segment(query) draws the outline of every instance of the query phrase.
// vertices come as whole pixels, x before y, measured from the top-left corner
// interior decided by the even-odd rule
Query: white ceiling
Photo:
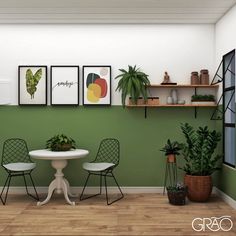
[[[0,0],[0,23],[215,23],[232,7],[236,4],[236,0],[36,0]]]

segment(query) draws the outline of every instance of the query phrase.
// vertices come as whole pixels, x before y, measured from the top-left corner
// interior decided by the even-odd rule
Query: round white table
[[[43,150],[34,150],[29,152],[29,154],[32,158],[36,159],[45,160],[51,160],[51,164],[54,169],[56,169],[55,178],[50,184],[48,190],[48,194],[45,200],[37,203],[38,206],[43,205],[49,202],[54,191],[55,189],[57,193],[61,193],[63,191],[66,201],[71,205],[75,205],[75,202],[70,201],[68,195],[72,197],[76,197],[77,195],[72,194],[70,190],[70,186],[62,171],[67,165],[68,160],[82,158],[89,154],[89,150],[80,149],[76,149],[68,151],[52,151],[45,149],[41,149]]]

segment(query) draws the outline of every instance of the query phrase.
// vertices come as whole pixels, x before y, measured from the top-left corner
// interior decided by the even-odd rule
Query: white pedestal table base
[[[65,177],[64,179],[64,175],[62,171],[67,165],[67,160],[52,160],[51,164],[54,169],[56,169],[55,178],[50,184],[48,190],[48,194],[45,200],[41,202],[37,202],[37,205],[40,206],[45,204],[48,203],[52,196],[54,191],[59,194],[63,192],[66,202],[71,205],[75,205],[75,202],[73,202],[69,199],[68,195],[71,197],[78,197],[78,195],[72,194],[70,190],[70,186],[69,183]]]

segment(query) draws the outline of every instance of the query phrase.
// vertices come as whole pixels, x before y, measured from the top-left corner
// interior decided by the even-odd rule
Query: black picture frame
[[[82,93],[82,97],[83,105],[86,106],[111,106],[111,89],[112,91],[111,82],[111,78],[112,72],[111,65],[84,65],[82,71],[83,85]],[[94,86],[94,83],[92,83],[88,82],[89,78],[88,75],[90,74],[94,74],[93,78],[90,78],[90,81],[95,82],[96,82],[96,78],[99,79],[99,83],[97,83],[96,88],[98,84],[101,88],[101,97],[98,97],[100,98],[94,96],[95,100],[99,99],[96,102],[88,101],[88,86],[93,84]]]
[[[47,104],[47,83],[48,79],[47,72],[47,66],[45,65],[19,65],[18,68],[18,105],[23,106],[46,106]],[[38,69],[42,69],[41,77],[37,84],[32,86],[32,89],[28,88],[27,87],[27,81],[24,81],[22,77],[24,76],[25,80],[27,80],[26,77],[26,73],[28,70],[28,68],[31,72],[31,76],[37,76],[37,74],[36,73],[40,70]],[[38,77],[39,75],[41,73],[38,73]],[[37,95],[36,97],[34,96]]]
[[[50,104],[53,106],[79,106],[79,97],[80,91],[79,93],[80,83],[79,75],[80,71],[80,67],[77,65],[51,65],[50,68]],[[73,90],[77,90],[74,93],[75,97],[76,96],[75,100],[72,96],[73,94],[72,92],[68,92],[68,94],[65,94],[66,97],[75,101],[73,102],[68,102],[70,103],[64,102],[55,102],[56,99],[54,98],[53,89],[55,89],[55,85],[53,73],[53,69],[62,69],[64,68],[68,69],[69,68],[73,68],[77,70],[76,73],[76,77],[77,75],[76,81],[68,81],[67,82],[68,76],[66,77],[66,81],[62,81],[59,83],[64,83],[63,87],[67,89],[72,87],[70,86],[72,83],[73,89]],[[60,96],[63,92],[64,91],[60,91]],[[63,97],[60,97],[61,101],[63,100]],[[75,87],[74,85],[77,83],[77,84]]]

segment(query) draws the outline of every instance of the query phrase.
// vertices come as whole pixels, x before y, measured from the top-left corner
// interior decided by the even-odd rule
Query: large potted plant
[[[221,136],[222,135],[214,130],[210,131],[207,126],[205,127],[200,127],[196,130],[191,126],[187,123],[181,124],[181,128],[187,142],[183,144],[183,149],[182,153],[184,158],[186,162],[182,169],[184,170],[186,174],[184,178],[184,182],[188,189],[188,198],[193,201],[203,202],[208,200],[211,194],[212,190],[212,173],[220,169],[220,165],[219,161],[222,157],[219,155],[214,155],[214,151],[217,146],[217,144],[220,140]]]
[[[132,67],[133,66],[128,66],[128,70],[120,69],[119,69],[122,73],[115,77],[115,79],[120,79],[117,86],[116,90],[121,91],[121,97],[123,108],[125,105],[126,97],[129,96],[132,103],[133,104],[137,104],[138,101],[141,95],[141,99],[143,99],[143,103],[147,102],[148,97],[147,90],[147,86],[151,84],[148,78],[148,75],[143,72],[138,68],[136,66]]]

